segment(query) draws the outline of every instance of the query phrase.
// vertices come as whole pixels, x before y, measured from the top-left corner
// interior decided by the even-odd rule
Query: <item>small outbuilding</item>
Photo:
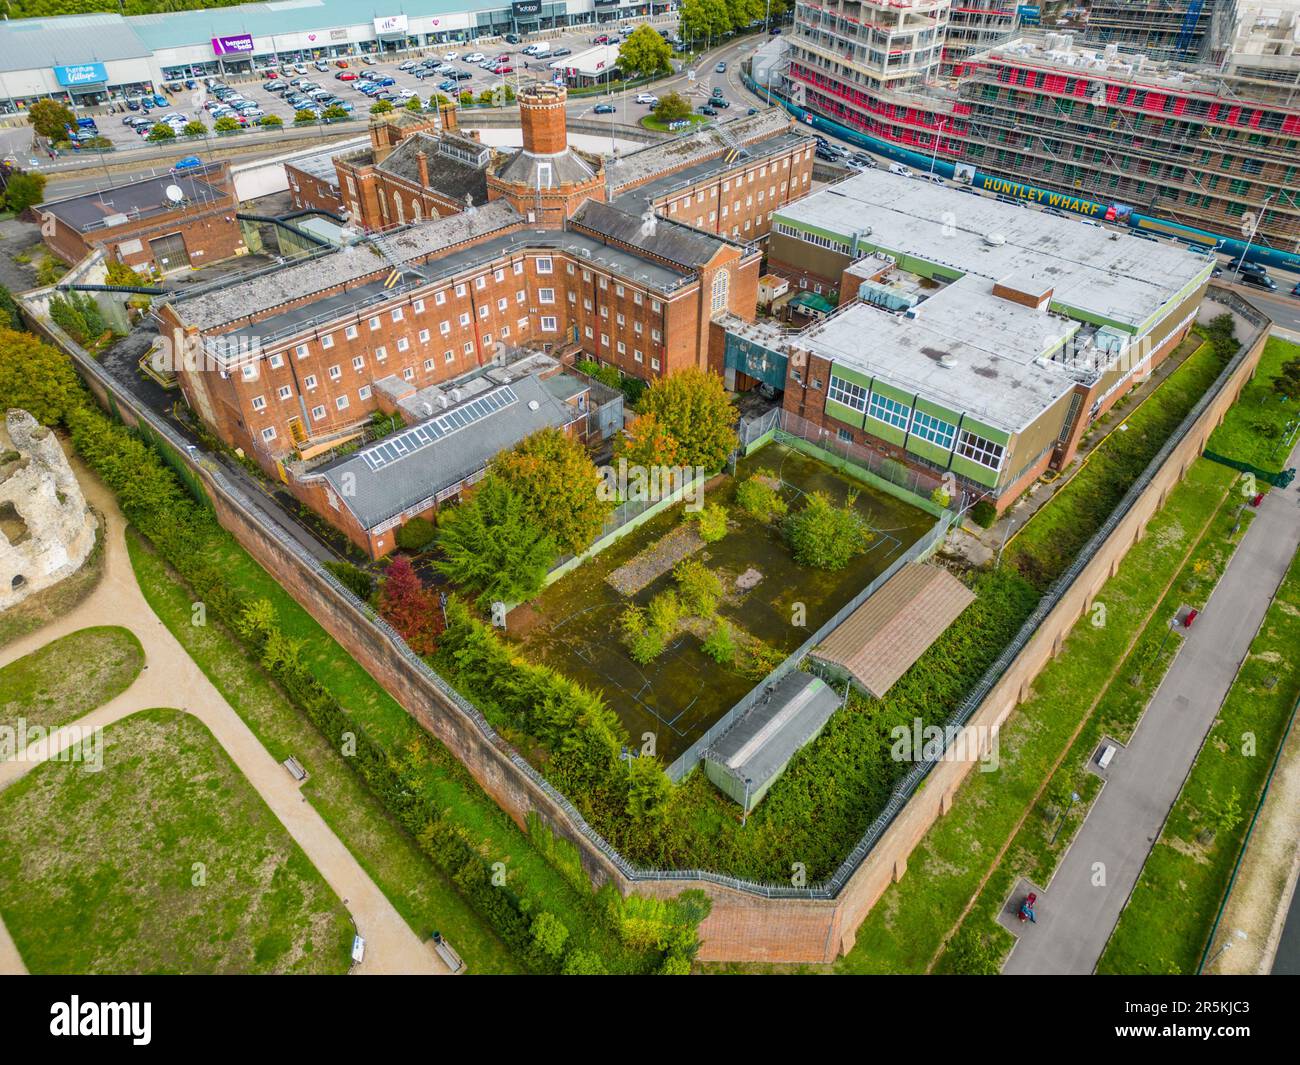
[[[753,809],[798,751],[817,736],[840,704],[837,693],[820,679],[808,673],[794,671],[774,683],[750,709],[705,750],[703,757],[706,776],[723,792],[743,807],[746,813]]]

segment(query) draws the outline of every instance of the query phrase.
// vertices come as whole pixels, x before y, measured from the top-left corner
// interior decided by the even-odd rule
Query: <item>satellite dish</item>
[[[171,184],[165,190],[165,194],[166,198],[169,202],[177,204],[182,202],[185,197],[182,189],[177,184]]]

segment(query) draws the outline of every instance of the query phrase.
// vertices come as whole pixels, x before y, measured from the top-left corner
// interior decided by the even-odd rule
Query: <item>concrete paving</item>
[[[1114,757],[1106,783],[1046,891],[1040,895],[1037,924],[1023,931],[1002,971],[1009,974],[1087,974],[1093,971],[1190,768],[1300,542],[1300,483],[1286,490],[1271,490],[1244,536],[1223,577],[1186,638],[1127,747]],[[1299,447],[1295,448],[1286,465],[1300,462]]]
[[[138,635],[145,652],[145,668],[125,692],[74,723],[88,727],[103,727],[148,707],[174,707],[192,714],[205,724],[345,905],[367,945],[364,961],[352,971],[362,974],[445,974],[448,970],[429,945],[421,940],[305,797],[292,777],[269,753],[144,600],[131,567],[124,538],[125,521],[114,498],[100,482],[74,461],[78,478],[89,501],[106,517],[105,574],[94,592],[68,615],[0,649],[0,665],[5,665],[71,632],[93,625],[121,625]],[[25,972],[21,958],[0,921],[0,974]],[[24,760],[21,751],[15,759],[0,763],[0,790],[24,776],[39,763]],[[53,743],[48,756],[58,753]]]

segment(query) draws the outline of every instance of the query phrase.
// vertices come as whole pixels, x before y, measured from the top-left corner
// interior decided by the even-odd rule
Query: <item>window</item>
[[[489,332],[482,334],[481,338],[483,346],[486,347],[490,346],[492,342],[492,334]]]
[[[480,276],[475,279],[475,286],[476,290],[483,290],[486,286],[486,276]]]
[[[626,350],[624,342],[618,341],[616,345],[617,352],[621,355],[626,354]]]
[[[309,375],[304,378],[304,384],[307,389],[314,390],[317,386],[317,379],[315,375]]]
[[[600,336],[600,342],[602,346],[608,347],[610,342],[608,334],[602,333]]]
[[[870,398],[868,412],[869,416],[900,429],[907,430],[910,414],[910,407],[874,392]]]
[[[867,389],[861,386],[840,378],[833,374],[829,378],[828,398],[858,411],[865,412],[867,407]]]
[[[261,435],[263,440],[267,442],[273,441],[276,436],[276,429],[273,427],[267,427],[262,430]]]
[[[424,359],[423,367],[426,372],[432,372],[434,368],[434,361],[432,358]]]
[[[454,351],[449,349],[444,352],[444,362],[449,364],[454,362],[455,358]]]
[[[633,300],[634,304],[638,306],[642,305],[643,299],[641,292],[635,292],[633,295]]]
[[[662,340],[662,335],[659,329],[653,329],[652,332],[652,339],[657,343]]]
[[[369,319],[369,327],[371,331],[377,331],[381,326],[381,321],[379,317],[376,316]]]
[[[557,331],[557,318],[553,316],[542,316],[540,328],[543,332],[553,332]]]
[[[535,260],[536,266],[536,272],[539,274],[548,274],[552,273],[552,259],[549,257],[540,257]]]
[[[336,409],[341,411],[345,409],[349,406],[349,398],[345,395],[340,395],[335,400]]]
[[[371,397],[371,385],[360,386],[358,393],[359,399],[366,400]]]
[[[341,378],[341,367],[338,365],[334,365],[329,368],[328,373],[330,379],[336,381]]]
[[[413,313],[422,313],[425,307],[425,303],[423,299],[415,299],[412,303]]]
[[[249,363],[242,367],[242,376],[244,380],[255,380],[258,376],[259,370],[257,364],[253,363]]]
[[[463,344],[463,352],[467,355],[473,354],[474,348],[473,342],[468,341]]]
[[[440,323],[440,333],[445,336],[450,334],[451,330],[451,325],[449,321],[444,321]]]
[[[292,394],[292,389],[288,385],[283,385],[278,388],[277,393],[278,397],[281,401],[288,400]]]
[[[284,365],[283,355],[275,354],[269,357],[269,364],[272,369],[278,369]],[[306,345],[298,345],[299,357],[306,352]]]
[[[470,325],[470,314],[467,312],[462,312],[459,317],[459,324],[463,327]]]
[[[430,338],[430,331],[426,329],[419,330],[418,339],[421,343],[427,343]]]
[[[510,327],[507,325],[503,325],[500,331],[500,335],[503,339],[510,337]]]
[[[500,269],[496,269],[494,272],[494,280],[497,282],[503,282],[505,275],[504,270]]]
[[[616,284],[616,296],[621,297],[624,295],[624,286],[621,284]]]
[[[480,305],[478,308],[478,316],[482,319],[487,318],[490,313],[490,307],[486,305]]]
[[[327,350],[333,347],[334,345],[332,334],[326,334],[320,338],[320,342],[323,349]]]
[[[253,410],[259,412],[265,410],[266,406],[266,401],[264,396],[257,396],[252,399],[251,403]]]
[[[643,325],[639,320],[633,323],[634,332],[638,335],[642,334],[643,330]]]
[[[634,349],[633,356],[635,362],[639,363],[643,363],[643,352],[639,349]]]
[[[395,323],[403,320],[404,316],[402,308],[394,308],[391,312],[391,320]]]
[[[526,293],[523,289],[516,292],[516,302],[522,305],[526,300]]]
[[[396,346],[399,352],[406,352],[409,348],[409,340],[404,337],[398,339]]]
[[[853,435],[851,431],[840,426],[836,431],[837,438],[844,443],[853,443]]]
[[[323,406],[314,406],[311,412],[313,419],[318,421],[324,419],[326,415],[326,408]]]
[[[354,339],[357,337],[358,333],[356,326],[350,326],[352,325],[346,327],[345,332],[345,337],[348,339]]]
[[[540,288],[538,291],[538,298],[540,303],[547,304],[553,304],[555,301],[555,293],[553,288]]]
[[[608,319],[609,316],[608,311],[608,307],[602,306],[599,311],[600,315],[603,319]]]
[[[358,356],[353,358],[352,363],[354,370],[361,370],[364,366],[364,357]],[[381,347],[376,349],[376,356],[382,359],[385,356],[384,349]]]
[[[625,324],[625,318],[623,314],[619,313],[616,316],[617,323],[619,327],[623,327]]]
[[[500,297],[497,302],[497,306],[498,310],[504,312],[508,306],[508,300],[504,297]]]
[[[456,285],[454,290],[457,297],[464,297],[466,294],[466,286],[462,283]]]
[[[518,319],[517,326],[521,332],[527,332],[529,325],[529,319],[525,317]]]
[[[659,313],[661,309],[661,303],[657,300],[651,300],[651,309],[653,313]]]
[[[576,294],[572,291],[567,291],[567,297],[569,304],[576,304]]]
[[[445,291],[440,291],[435,294],[435,305],[441,306],[445,304],[446,300],[446,292]]]
[[[712,284],[711,305],[712,312],[716,314],[726,308],[728,300],[730,272],[723,268],[715,274]]]
[[[956,432],[956,427],[952,424],[918,410],[913,417],[912,434],[946,449],[951,449]]]
[[[1004,451],[1003,446],[983,438],[963,429],[960,434],[957,446],[956,453],[979,464],[997,471],[1001,467]]]
[[[524,274],[524,265],[522,261],[520,261],[513,264],[513,272],[516,276]]]
[[[658,358],[651,357],[651,369],[657,371],[660,367],[660,362]]]
[[[403,369],[403,379],[409,381],[413,379],[415,375],[415,370],[411,367],[407,367]]]

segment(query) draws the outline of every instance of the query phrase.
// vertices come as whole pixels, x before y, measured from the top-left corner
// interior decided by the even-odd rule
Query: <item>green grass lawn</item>
[[[0,912],[28,968],[34,973],[343,973],[349,968],[353,925],[343,905],[203,724],[178,710],[158,709],[135,714],[105,729],[103,769],[93,773],[77,763],[47,762],[0,794]]]
[[[92,552],[80,569],[56,584],[30,595],[19,603],[0,613],[0,648],[56,619],[65,616],[94,590],[103,575],[104,557],[101,520]]]
[[[1037,585],[1045,588],[1071,561],[1122,498],[1166,440],[1218,376],[1224,364],[1209,343],[1200,344],[1172,374],[1131,411],[1115,414],[1120,426],[1094,448],[1064,486],[1032,516],[1007,545],[1004,559]]]
[[[1300,357],[1300,345],[1274,336],[1268,339],[1255,374],[1244,388],[1237,402],[1228,412],[1222,424],[1215,429],[1209,440],[1208,449],[1218,454],[1273,472],[1281,470],[1300,425],[1300,402],[1288,401],[1272,390],[1272,383],[1283,363]]]
[[[28,725],[57,726],[73,721],[106,703],[129,687],[144,666],[144,653],[137,637],[125,628],[102,626],[81,629],[56,640],[0,669],[0,725],[14,726],[21,717]]]
[[[1277,749],[1300,694],[1300,662],[1295,655],[1300,643],[1300,557],[1298,553],[1272,604],[1138,880],[1097,968],[1100,973],[1195,974]]]
[[[1241,530],[1233,534],[1241,498],[1229,490],[1203,532],[1196,529],[1202,506],[1230,487],[1234,477],[1211,462],[1194,463],[1184,484],[1131,557],[1134,564],[1109,583],[1097,600],[1106,610],[1101,627],[1082,622],[1061,656],[1035,681],[1033,698],[1025,710],[1035,718],[1067,718],[1082,705],[1088,711],[1083,726],[988,880],[962,926],[968,934],[986,938],[999,962],[1011,948],[1014,938],[996,924],[997,913],[1019,877],[1046,885],[1100,790],[1100,779],[1086,768],[1104,736],[1127,742],[1178,650],[1182,636],[1169,634],[1168,621],[1182,604],[1203,608],[1241,539],[1250,515],[1245,516]],[[1159,604],[1151,611],[1152,597],[1179,560],[1183,561]],[[962,965],[957,952],[945,951],[937,971],[958,971]],[[1186,544],[1200,535],[1192,551],[1184,558]],[[1070,793],[1079,794],[1080,801],[1071,803]]]
[[[1039,792],[1140,631],[1203,530],[1218,511],[1235,474],[1231,470],[1199,461],[1149,525],[1147,534],[1122,562],[1119,572],[1097,597],[1106,607],[1105,625],[1095,626],[1084,618],[1071,632],[1060,655],[1036,678],[1029,701],[1020,706],[1000,732],[1000,768],[992,773],[972,772],[960,789],[950,812],[933,826],[910,857],[907,875],[888,889],[859,929],[856,947],[837,964],[838,971],[852,973],[923,973],[1029,810],[1027,823],[1040,834],[1045,830],[1031,808]],[[1003,858],[1008,870],[1033,859],[1036,846]]]
[[[318,810],[418,935],[440,929],[465,958],[472,972],[513,972],[523,966],[468,904],[305,717],[283,695],[236,641],[215,623],[199,630],[190,625],[190,596],[186,588],[136,534],[128,532],[128,545],[136,575],[150,604],[276,758],[297,756],[312,775],[304,789]],[[447,815],[479,842],[481,853],[505,866],[509,886],[532,897],[566,923],[574,943],[598,951],[612,970],[638,971],[646,959],[622,946],[597,914],[594,894],[573,888],[445,748],[436,745],[440,757],[424,766],[425,785]],[[272,601],[285,634],[303,640],[302,659],[374,739],[397,757],[409,756],[418,725],[294,599],[230,538],[222,536],[212,550],[234,588]]]

